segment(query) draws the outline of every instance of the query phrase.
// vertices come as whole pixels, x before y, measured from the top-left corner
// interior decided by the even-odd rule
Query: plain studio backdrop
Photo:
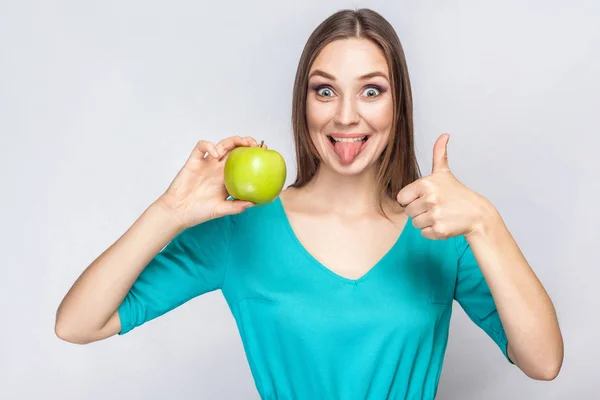
[[[556,305],[565,340],[565,361],[560,376],[553,382],[534,382],[506,362],[497,347],[456,304],[439,392],[439,399],[596,399],[600,398],[598,296],[600,149],[600,3],[592,1],[301,1],[206,2],[188,1],[0,1],[0,97],[2,250],[0,288],[2,323],[0,342],[0,399],[258,399],[235,323],[220,292],[206,294],[124,336],[80,347],[57,339],[53,330],[56,307],[77,276],[133,223],[140,213],[166,189],[199,139],[216,140],[232,135],[251,135],[284,154],[289,167],[288,184],[296,176],[290,118],[293,79],[302,47],[316,25],[340,8],[370,7],[383,14],[396,28],[405,50],[413,86],[417,152],[424,174],[430,173],[433,143],[441,133],[450,132],[449,163],[459,180],[493,201]]]

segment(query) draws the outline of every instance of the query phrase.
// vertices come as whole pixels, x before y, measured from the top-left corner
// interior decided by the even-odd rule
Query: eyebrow
[[[364,80],[369,79],[375,77],[382,77],[386,79],[387,80],[389,80],[387,76],[383,73],[379,71],[375,71],[370,73],[369,73],[362,76],[357,79],[362,80]],[[336,79],[334,76],[321,70],[316,69],[318,70],[314,70],[309,76],[309,80],[312,76],[319,76],[335,81]]]

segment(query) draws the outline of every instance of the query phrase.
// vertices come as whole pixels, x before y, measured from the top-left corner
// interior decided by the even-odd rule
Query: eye
[[[376,86],[371,86],[367,88],[366,88],[364,92],[362,93],[367,97],[375,97],[379,95],[383,92],[382,89]]]
[[[333,96],[334,93],[333,92],[328,86],[319,86],[321,87],[317,87],[315,90],[318,95],[322,97],[329,97]]]

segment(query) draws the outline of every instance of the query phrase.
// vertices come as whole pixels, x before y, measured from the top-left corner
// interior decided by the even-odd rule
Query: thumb
[[[229,215],[234,214],[238,214],[242,212],[248,208],[254,206],[255,204],[249,201],[235,200],[226,200],[221,203],[216,211],[221,216]]]
[[[445,133],[438,138],[435,143],[433,153],[433,160],[432,173],[444,171],[449,171],[450,169],[448,164],[447,145],[450,137],[448,133]]]

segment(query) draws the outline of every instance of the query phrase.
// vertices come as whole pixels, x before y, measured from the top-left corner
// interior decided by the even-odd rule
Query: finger
[[[237,147],[246,146],[250,146],[250,142],[246,139],[245,139],[240,136],[234,136],[222,140],[216,145],[218,152],[221,157]]]
[[[432,226],[429,226],[420,230],[422,231],[420,232],[422,236],[428,239],[434,240],[438,240],[439,238],[437,234],[435,232]]]
[[[405,213],[411,218],[415,218],[420,215],[428,211],[428,204],[422,197],[419,198],[413,201],[405,207]]]
[[[225,200],[218,206],[217,213],[222,216],[242,213],[245,210],[255,205],[255,203],[249,201],[235,200]]]
[[[204,158],[207,152],[213,157],[218,158],[219,154],[217,148],[212,142],[204,140],[200,140],[196,145],[190,157],[195,157]]]
[[[424,194],[424,189],[422,184],[420,180],[418,180],[402,188],[397,196],[397,200],[399,204],[403,207],[407,207],[411,203],[417,199]]]
[[[447,230],[444,226],[439,224],[432,224],[425,227],[420,230],[421,235],[429,239],[436,240],[445,240],[453,236],[451,232]]]
[[[429,213],[425,212],[413,218],[412,221],[413,226],[418,229],[426,229],[424,228],[432,227],[434,223],[431,213]]]
[[[250,145],[255,147],[258,146],[258,142],[252,137],[250,136],[247,136],[243,137]]]
[[[433,160],[432,173],[444,171],[449,171],[448,159],[447,150],[447,146],[449,139],[449,134],[445,133],[439,137],[435,143],[433,153]]]

